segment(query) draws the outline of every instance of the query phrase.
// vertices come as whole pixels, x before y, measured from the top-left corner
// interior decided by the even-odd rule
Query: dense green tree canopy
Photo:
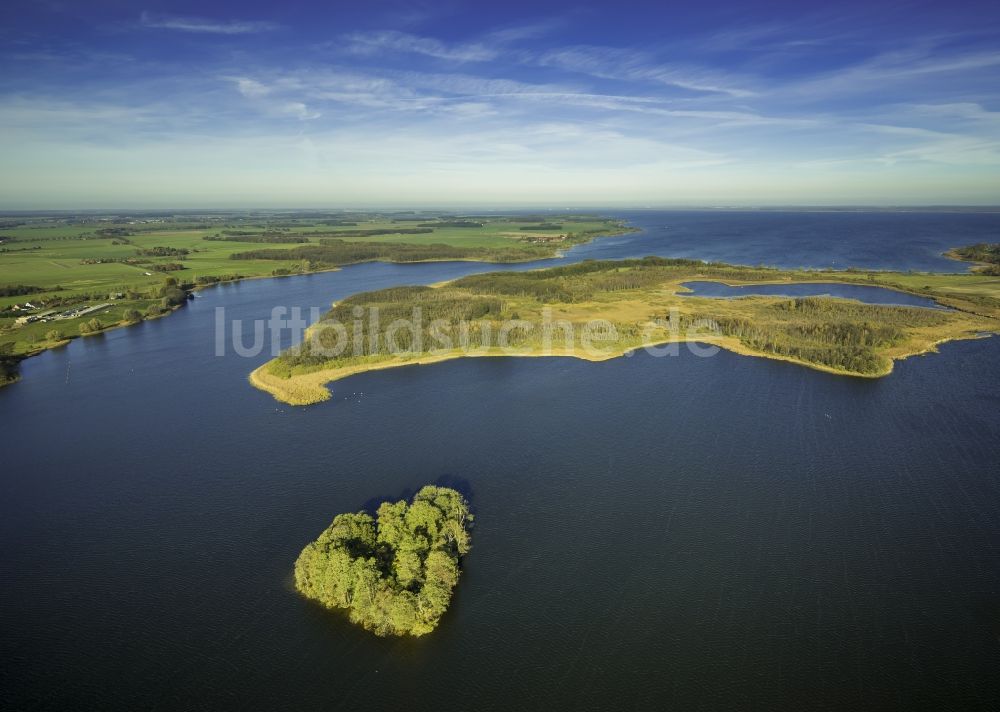
[[[977,244],[953,249],[949,254],[960,259],[981,263],[982,267],[979,271],[986,274],[995,275],[1000,275],[1000,243],[979,243]]]
[[[376,519],[364,512],[340,514],[319,537],[304,548],[295,565],[295,586],[304,595],[327,607],[347,610],[351,620],[379,635],[422,635],[433,630],[446,610],[459,576],[459,558],[470,550],[469,528],[472,518],[466,501],[456,490],[425,485],[411,501],[385,502],[378,508]]]

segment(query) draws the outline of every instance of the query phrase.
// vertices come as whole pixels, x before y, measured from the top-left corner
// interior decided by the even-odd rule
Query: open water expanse
[[[960,342],[898,364],[892,376],[874,380],[839,377],[790,364],[729,354],[656,358],[644,353],[599,363],[562,359],[471,359],[364,374],[333,384],[333,399],[304,409],[285,406],[247,385],[246,374],[270,356],[216,355],[216,306],[249,331],[276,306],[321,307],[355,292],[403,284],[430,283],[498,267],[467,262],[412,265],[367,264],[305,277],[251,281],[206,290],[175,315],[74,343],[23,362],[23,381],[0,391],[0,708],[15,710],[534,710],[538,709],[761,710],[996,710],[1000,697],[1000,337]],[[380,639],[301,599],[290,584],[293,560],[336,514],[409,494],[429,481],[463,489],[477,514],[472,546],[452,606],[435,632],[420,639]],[[1000,215],[944,213],[635,212],[620,213],[645,231],[577,247],[562,261],[659,255],[754,264],[962,271],[966,266],[939,256],[947,247],[999,238]]]

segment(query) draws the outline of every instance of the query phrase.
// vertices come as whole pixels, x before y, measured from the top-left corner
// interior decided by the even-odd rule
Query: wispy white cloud
[[[488,62],[499,58],[510,46],[522,41],[540,38],[559,25],[559,21],[552,20],[529,24],[509,26],[481,34],[478,38],[464,42],[446,42],[436,38],[394,30],[387,30],[349,33],[334,43],[328,43],[327,47],[346,50],[357,55],[372,56],[388,52],[421,55],[437,59],[458,62]]]
[[[554,187],[575,198],[653,199],[658,193],[735,195],[742,190],[798,190],[803,179],[813,185],[848,185],[856,196],[889,183],[884,176],[932,177],[964,172],[972,189],[977,176],[1000,182],[1000,93],[990,82],[1000,58],[985,42],[963,42],[953,37],[881,39],[852,35],[848,52],[830,48],[839,25],[819,28],[780,24],[740,27],[707,36],[642,47],[560,43],[552,22],[479,31],[447,40],[416,32],[425,22],[389,30],[348,34],[318,47],[265,42],[253,55],[233,56],[230,42],[214,56],[199,52],[199,59],[138,55],[135,62],[102,61],[87,68],[63,47],[35,46],[33,51],[67,55],[61,64],[45,54],[0,80],[0,149],[20,175],[70,174],[58,167],[75,155],[81,177],[98,164],[113,185],[129,191],[153,163],[164,168],[155,181],[196,173],[206,191],[225,184],[235,193],[272,190],[277,175],[290,196],[368,195],[551,196]],[[239,36],[277,29],[268,23],[143,15],[143,25],[172,31]],[[803,63],[806,43],[823,53],[823,62]],[[9,44],[2,59],[28,48]]]
[[[889,164],[901,161],[918,161],[956,165],[1000,165],[1000,136],[976,136],[918,127],[875,124],[862,124],[862,128],[905,140],[906,146],[883,151],[879,160]]]
[[[420,36],[392,30],[350,34],[344,37],[346,50],[361,55],[374,55],[385,52],[413,53],[444,60],[463,62],[476,62],[489,61],[496,58],[499,53],[496,49],[480,43],[448,44],[434,38]]]
[[[702,67],[659,63],[650,53],[627,49],[590,46],[575,46],[548,51],[534,58],[533,63],[610,80],[651,82],[696,92],[715,93],[741,98],[753,96],[756,92],[745,85],[748,80]]]
[[[267,77],[222,77],[234,84],[241,95],[251,100],[267,97],[310,102],[336,102],[344,105],[346,110],[377,109],[406,113],[421,112],[452,113],[461,104],[478,105],[477,113],[483,116],[503,112],[510,116],[515,104],[524,105],[528,111],[581,108],[602,112],[639,114],[665,118],[709,121],[717,127],[764,125],[799,126],[816,123],[808,119],[768,116],[746,110],[676,108],[662,97],[600,93],[575,84],[535,83],[478,76],[474,74],[389,71],[373,74],[334,68],[285,73]]]
[[[928,81],[948,81],[957,77],[958,81],[942,87],[945,91],[993,80],[986,71],[1000,66],[1000,51],[952,52],[932,46],[916,46],[881,53],[869,59],[829,72],[777,87],[776,92],[810,97],[825,98],[876,91],[885,92],[915,91],[921,95],[926,95]]]
[[[240,94],[248,98],[257,98],[265,96],[271,91],[270,87],[255,79],[244,77],[223,77],[234,82]]]
[[[222,80],[232,82],[241,96],[254,103],[262,113],[279,116],[288,116],[303,120],[310,120],[319,118],[322,113],[310,107],[306,102],[287,98],[287,94],[280,84],[267,84],[254,78],[237,76],[222,76]],[[279,95],[276,100],[272,100],[275,94]],[[281,94],[286,94],[283,99]]]
[[[301,120],[310,120],[319,118],[321,113],[312,109],[305,102],[299,102],[293,101],[277,105],[276,110],[281,114],[292,116]]]
[[[784,23],[772,22],[721,28],[704,37],[698,39],[699,46],[709,51],[720,52],[724,51],[741,50],[758,47],[762,44],[770,44],[780,41],[786,41],[791,33],[800,31],[798,27]]]
[[[483,38],[487,43],[505,45],[523,41],[545,37],[557,28],[564,24],[564,20],[560,18],[526,24],[509,26],[491,31],[485,34]]]
[[[789,51],[831,48],[842,50],[846,46],[859,45],[864,39],[865,25],[862,20],[843,12],[833,14],[820,12],[805,22],[800,17],[795,21],[768,22],[725,27],[701,36],[692,37],[688,44],[691,50],[701,54],[738,53],[758,59],[760,55],[780,57],[784,55],[787,59]]]
[[[143,12],[140,17],[140,24],[144,27],[179,31],[193,33],[232,35],[252,34],[277,30],[281,27],[274,23],[263,21],[248,21],[240,20],[218,21],[202,18],[160,15]]]
[[[941,119],[963,122],[976,126],[1000,129],[1000,112],[987,110],[981,104],[972,102],[956,102],[954,103],[928,104],[913,104],[894,107],[900,112],[904,112],[914,117],[925,117],[932,120]]]

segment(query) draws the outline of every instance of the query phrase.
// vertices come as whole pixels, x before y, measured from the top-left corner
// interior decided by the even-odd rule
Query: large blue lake
[[[322,307],[351,293],[398,284],[431,283],[494,266],[440,264],[362,265],[324,274],[211,288],[173,316],[75,343],[23,363],[23,382],[0,390],[2,469],[0,476],[0,706],[6,709],[529,710],[541,709],[996,710],[1000,685],[1000,338],[960,342],[898,364],[892,376],[876,380],[842,378],[775,361],[719,353],[713,357],[639,355],[598,363],[561,359],[473,359],[361,375],[335,384],[334,399],[314,407],[292,409],[249,387],[245,376],[267,357],[216,356],[216,306],[248,332],[276,306]],[[415,640],[378,639],[300,599],[290,587],[291,566],[300,549],[338,514],[436,481],[463,488],[477,513],[477,528],[452,608],[434,634]],[[571,251],[568,260],[656,254],[785,266],[858,266],[955,271],[965,266],[939,257],[951,245],[997,239],[1000,214],[638,212],[624,214],[646,232],[605,240]]]

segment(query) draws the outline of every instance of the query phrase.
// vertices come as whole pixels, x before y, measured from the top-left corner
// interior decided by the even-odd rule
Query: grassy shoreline
[[[412,366],[425,366],[463,358],[570,358],[597,363],[624,357],[637,350],[633,346],[614,353],[594,355],[556,349],[549,353],[501,351],[471,354],[456,350],[445,353],[366,365],[315,371],[285,379],[267,372],[268,362],[253,370],[248,376],[249,383],[258,389],[270,394],[279,402],[297,406],[313,405],[331,399],[332,395],[329,384],[363,373]],[[787,356],[749,349],[735,338],[704,336],[652,342],[646,346],[659,347],[671,344],[697,343],[717,347],[738,355],[780,361],[839,376],[873,379],[891,375],[896,361],[937,352],[937,347],[950,341],[988,338],[980,334],[970,334],[941,338],[922,349],[896,356],[884,371],[869,374],[852,372]]]
[[[549,353],[501,351],[472,354],[456,350],[444,353],[372,364],[316,371],[285,378],[273,375],[267,371],[268,362],[253,370],[248,376],[248,381],[255,387],[272,395],[277,401],[296,406],[311,405],[331,399],[332,393],[327,385],[363,373],[412,366],[425,366],[463,358],[570,358],[597,363],[624,357],[635,351],[633,346],[618,352],[599,355],[595,355],[556,349]],[[866,378],[876,378],[891,372],[891,367],[885,374],[873,375],[852,373],[788,357],[772,355],[747,349],[734,339],[725,337],[717,338],[704,336],[700,338],[683,338],[675,341],[667,340],[647,344],[651,347],[663,346],[672,343],[699,343],[713,345],[740,355],[773,359],[788,362],[833,374]]]
[[[537,341],[502,347],[484,347],[474,354],[458,348],[390,354],[374,353],[318,363],[285,354],[258,367],[248,376],[252,385],[291,405],[307,405],[331,398],[327,384],[364,372],[411,365],[425,365],[465,357],[572,357],[590,361],[606,361],[646,346],[693,342],[710,344],[738,354],[781,360],[837,375],[876,378],[891,374],[894,361],[935,351],[940,343],[998,332],[1000,325],[1000,281],[985,282],[974,275],[935,275],[888,272],[813,272],[769,270],[693,263],[661,266],[662,274],[632,288],[589,291],[578,301],[533,299],[497,288],[503,303],[496,314],[531,320],[543,305],[576,325],[588,318],[606,319],[634,335],[637,326],[655,319],[667,309],[675,309],[689,322],[708,317],[729,327],[730,334],[699,331],[667,335],[663,330],[640,343],[632,336],[623,337],[600,353],[586,353],[578,349],[540,348]],[[883,287],[934,299],[952,309],[939,312],[922,308],[867,305],[852,300],[818,297],[797,300],[768,296],[746,296],[733,301],[683,295],[682,282],[702,278],[735,286],[751,284],[827,283]],[[431,306],[450,298],[467,301],[485,298],[468,288],[477,281],[464,278],[422,289],[410,298]],[[593,263],[599,278],[629,278],[628,269],[647,269],[642,260],[629,263]],[[825,332],[855,334],[860,329],[862,343],[843,358],[850,366],[837,365],[836,355],[849,347],[834,341],[824,342]],[[526,273],[535,282],[546,282],[546,273],[556,273],[550,281],[563,286],[594,277],[565,275],[569,267]],[[382,291],[351,297],[333,310],[381,303],[394,305]],[[795,304],[814,310],[815,318],[794,313]],[[503,273],[477,275],[481,280],[504,280]],[[752,319],[762,324],[766,338],[753,331]],[[933,277],[936,285],[916,285]],[[743,277],[725,272],[743,270]]]
[[[207,241],[208,230],[193,229],[174,232],[151,232],[136,236],[99,239],[93,237],[71,238],[68,227],[63,230],[40,228],[39,248],[48,242],[75,247],[78,241],[88,249],[87,255],[109,250],[116,255],[123,249],[180,239],[185,249],[206,240],[212,251],[233,260],[225,263],[214,257],[209,270],[194,268],[190,277],[185,272],[157,273],[163,276],[175,275],[183,289],[190,294],[212,287],[255,279],[273,279],[337,271],[346,266],[375,262],[394,264],[416,264],[434,262],[518,263],[560,258],[564,249],[602,238],[626,234],[638,230],[619,220],[593,217],[589,223],[568,223],[583,226],[582,233],[570,233],[564,242],[519,246],[516,240],[496,236],[506,233],[488,232],[484,236],[471,229],[446,227],[423,236],[404,233],[351,237],[353,244],[381,244],[385,256],[351,260],[336,264],[317,262],[304,263],[289,256],[294,249],[318,244],[310,242],[279,246],[239,241],[239,238]],[[29,324],[16,329],[11,325],[0,331],[0,387],[19,381],[18,365],[21,361],[54,348],[58,348],[81,336],[107,332],[171,314],[180,307],[169,307],[159,314],[147,314],[147,308],[159,299],[145,295],[140,298],[117,299],[100,317],[113,317],[96,332],[79,334],[77,320]],[[438,240],[429,247],[449,247],[456,256],[430,257],[419,259],[395,259],[391,256],[397,252],[405,257],[406,249],[415,247],[423,238]],[[64,290],[56,281],[66,277],[60,272],[47,283],[37,276],[19,277],[18,281],[42,283],[43,290],[37,297],[73,296],[72,290]],[[36,244],[22,237],[7,244],[16,246],[13,253],[3,253],[0,257],[17,260],[41,258],[46,253],[24,252],[24,245]],[[101,268],[111,274],[126,267],[116,262],[79,266],[67,260],[67,271],[78,269],[88,275]],[[275,254],[266,259],[232,259],[244,251],[264,247]],[[313,234],[335,239],[338,231],[313,232],[305,231],[293,233],[310,240]],[[31,300],[35,293],[4,298],[0,306]],[[505,216],[498,216],[495,224],[511,230],[520,223]],[[123,319],[125,312],[134,309],[144,314],[138,321]],[[129,246],[107,247],[104,242],[118,243],[123,239],[129,240]],[[190,259],[193,266],[201,257],[195,252],[179,259]],[[54,330],[61,331],[59,339],[50,340],[46,334]],[[195,277],[214,277],[220,281],[198,282]],[[283,264],[292,264],[295,271],[284,272]],[[81,294],[81,299],[96,300],[92,294]],[[229,274],[236,269],[252,272],[248,274]],[[142,267],[133,269],[134,274],[141,274]],[[168,255],[165,260],[178,259]]]

